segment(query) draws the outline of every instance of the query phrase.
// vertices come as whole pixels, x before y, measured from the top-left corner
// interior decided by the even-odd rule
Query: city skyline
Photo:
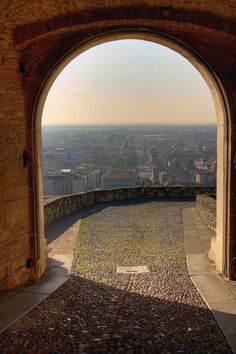
[[[48,126],[43,129],[43,162],[44,192],[46,196],[55,195],[64,195],[85,192],[90,190],[143,186],[201,186],[215,186],[217,165],[216,156],[216,126],[155,126],[151,125],[135,126],[117,126],[87,126],[83,127],[77,126]]]
[[[100,45],[90,49],[80,55],[71,62],[67,66],[56,79],[50,91],[45,104],[42,123],[46,125],[127,125],[156,125],[191,124],[195,125],[210,124],[216,124],[216,117],[214,103],[209,88],[197,70],[182,56],[170,49],[150,42],[138,40],[120,40]]]
[[[180,126],[178,125],[187,126],[214,126],[216,125],[216,121],[215,123],[208,123],[202,124],[204,123],[199,124],[195,123],[194,124],[182,123],[184,124],[176,123],[164,124],[158,123],[141,124],[136,123],[122,124],[113,123],[115,124],[110,123],[108,124],[104,123],[98,124],[79,124],[81,123],[75,124],[52,124],[44,123],[43,126],[45,127],[49,126],[50,127],[59,127],[63,126],[67,127],[74,126],[91,127],[95,126],[94,127],[104,126],[107,127],[111,126],[112,127],[122,127],[122,126],[126,127],[133,126],[137,127],[154,126]]]

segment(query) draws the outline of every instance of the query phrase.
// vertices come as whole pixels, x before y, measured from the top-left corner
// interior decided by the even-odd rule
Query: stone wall
[[[129,188],[105,190],[94,191],[61,197],[50,202],[45,202],[44,213],[45,225],[46,225],[61,217],[69,214],[77,210],[83,209],[93,204],[100,203],[105,203],[113,201],[116,201],[152,198],[165,199],[173,199],[180,198],[195,199],[197,194],[207,194],[214,193],[215,191],[214,187],[150,187],[146,188],[142,187],[138,187],[134,188]]]
[[[201,215],[204,220],[210,229],[216,232],[216,195],[214,194],[208,194],[210,195],[203,194],[199,194],[201,195],[197,195],[196,200],[197,204],[197,208]]]

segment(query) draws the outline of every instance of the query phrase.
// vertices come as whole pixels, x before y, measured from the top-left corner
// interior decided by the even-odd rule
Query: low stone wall
[[[129,188],[105,190],[101,190],[60,197],[50,202],[45,201],[44,214],[45,225],[50,223],[59,218],[69,214],[77,210],[83,209],[93,204],[100,203],[105,203],[114,201],[118,201],[140,199],[174,199],[179,198],[196,199],[196,195],[201,194],[211,194],[215,192],[215,187],[142,187],[135,187],[133,188]]]
[[[196,200],[197,204],[197,208],[202,217],[205,221],[209,228],[215,232],[216,230],[216,195],[214,194],[201,194],[197,196]]]

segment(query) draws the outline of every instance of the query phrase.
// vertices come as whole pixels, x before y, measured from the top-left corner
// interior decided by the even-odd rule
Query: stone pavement
[[[185,246],[182,227],[182,209],[192,207],[196,204],[189,202],[145,202],[141,203],[118,203],[104,207],[81,220],[79,238],[71,277],[62,286],[25,316],[1,334],[0,353],[149,353],[232,353],[226,340],[212,314],[194,286],[188,274],[185,255]]]
[[[210,247],[210,242],[212,235],[212,233],[203,221],[195,208],[188,208],[183,210],[183,227],[186,244],[187,254],[187,260],[188,270],[190,277],[206,303],[211,310],[214,316],[224,333],[234,353],[236,353],[236,286],[235,281],[229,281],[223,278],[211,267],[207,257]]]

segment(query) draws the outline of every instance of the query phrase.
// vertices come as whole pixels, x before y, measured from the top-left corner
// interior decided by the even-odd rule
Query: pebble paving
[[[135,354],[156,353],[232,353],[218,325],[189,278],[186,265],[181,213],[183,208],[194,206],[191,202],[155,202],[109,205],[81,220],[81,225],[72,275],[68,281],[28,314],[14,324],[1,335],[0,346],[0,353],[115,353]],[[150,272],[121,274],[116,271],[117,266],[146,266]]]

